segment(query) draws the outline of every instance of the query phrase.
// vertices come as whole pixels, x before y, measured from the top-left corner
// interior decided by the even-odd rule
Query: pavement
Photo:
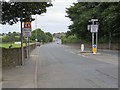
[[[82,54],[80,53],[80,49],[75,48],[72,46],[67,46],[59,44],[54,43],[50,43],[50,44],[43,45],[39,47],[38,47],[34,50],[32,52],[29,60],[25,61],[25,64],[22,66],[18,66],[14,68],[6,70],[3,70],[3,79],[2,88],[117,88],[118,86],[118,56],[115,56],[118,54],[112,55],[112,53],[108,54],[102,54],[104,53],[94,55],[90,53]]]
[[[3,76],[2,88],[35,88],[36,86],[35,81],[36,83],[36,62],[39,58],[39,50],[38,52],[39,48],[38,50],[39,47],[38,47],[34,50],[33,50],[30,56],[30,59],[26,61],[25,61],[23,66],[18,66],[14,68],[6,70],[3,69],[2,77]]]

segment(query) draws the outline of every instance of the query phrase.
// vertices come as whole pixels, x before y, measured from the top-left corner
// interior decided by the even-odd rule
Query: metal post
[[[97,52],[97,47],[98,37],[98,33],[96,31],[96,54]]]
[[[30,56],[30,43],[29,45],[30,41],[28,36],[28,59]]]
[[[22,17],[21,19],[21,65],[23,65],[23,36],[22,23]]]
[[[26,40],[27,44],[26,46],[27,52],[27,59],[29,55],[28,54],[28,36],[27,38],[27,42]]]
[[[109,34],[109,49],[111,49],[111,31]]]
[[[92,49],[93,51],[94,39],[94,33],[92,33]]]
[[[36,47],[37,45],[37,14],[36,16]]]

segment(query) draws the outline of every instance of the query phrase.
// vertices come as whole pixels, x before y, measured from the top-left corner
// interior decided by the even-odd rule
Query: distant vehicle
[[[41,43],[39,42],[37,42],[37,46],[41,46]]]

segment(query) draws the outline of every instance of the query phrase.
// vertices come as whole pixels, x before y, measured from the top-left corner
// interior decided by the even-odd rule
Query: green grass
[[[1,44],[0,42],[0,47],[6,48],[10,48],[9,47],[11,44],[9,43],[3,43]],[[12,46],[11,48],[20,48],[21,46],[21,44],[12,44]],[[23,46],[26,46],[25,42],[24,44],[23,42]]]
[[[14,36],[18,38],[21,36]]]
[[[0,38],[4,38],[6,36],[0,36]]]

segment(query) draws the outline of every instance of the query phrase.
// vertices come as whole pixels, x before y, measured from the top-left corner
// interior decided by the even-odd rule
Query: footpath
[[[26,60],[23,66],[20,66],[14,67],[11,69],[4,70],[3,68],[2,73],[2,77],[3,79],[2,84],[2,88],[36,88],[36,78],[37,74],[36,71],[36,67],[37,61],[39,57],[39,52],[40,48],[39,50],[40,47],[35,48],[32,52],[31,51],[30,58],[27,60]]]

